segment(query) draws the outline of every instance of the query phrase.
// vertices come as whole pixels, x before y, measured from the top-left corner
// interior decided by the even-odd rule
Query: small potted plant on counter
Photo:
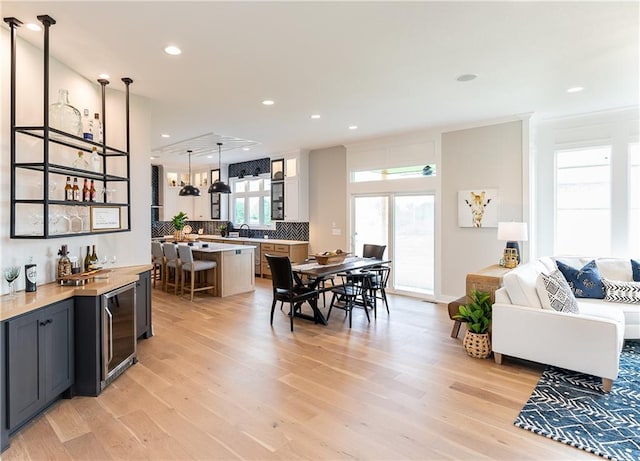
[[[477,358],[488,358],[491,353],[491,346],[489,332],[491,323],[492,305],[489,293],[473,290],[468,304],[459,306],[459,313],[452,317],[467,324],[467,332],[464,339],[463,344],[468,355]]]
[[[187,213],[181,211],[176,215],[171,220],[175,230],[174,237],[175,241],[180,241],[184,240],[184,228],[188,219]]]
[[[227,233],[227,225],[225,224],[220,224],[218,227],[221,237],[226,237]]]

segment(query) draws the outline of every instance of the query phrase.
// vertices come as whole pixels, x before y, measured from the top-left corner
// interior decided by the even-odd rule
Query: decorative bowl
[[[328,255],[316,254],[312,255],[316,260],[317,263],[321,265],[334,264],[338,264],[344,262],[345,259],[350,253],[343,252],[343,253],[332,255]]]

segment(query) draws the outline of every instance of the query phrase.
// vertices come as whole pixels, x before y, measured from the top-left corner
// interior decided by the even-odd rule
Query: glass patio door
[[[434,295],[435,249],[435,196],[428,194],[409,195],[393,194],[357,196],[353,197],[352,219],[353,225],[352,251],[357,255],[361,255],[363,244],[368,243],[372,244],[387,245],[386,257],[392,259],[392,276],[389,289],[418,294]]]

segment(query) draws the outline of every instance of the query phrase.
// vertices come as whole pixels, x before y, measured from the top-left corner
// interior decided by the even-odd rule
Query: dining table
[[[321,283],[328,278],[339,273],[347,273],[360,270],[367,269],[391,263],[391,260],[359,257],[348,257],[342,262],[338,263],[321,265],[316,261],[307,261],[303,263],[291,265],[295,283],[316,290]],[[327,321],[323,313],[321,312],[316,303],[310,304],[313,310],[313,315],[304,314],[299,308],[294,309],[295,316],[326,325]],[[308,282],[304,283],[302,276],[306,276]]]

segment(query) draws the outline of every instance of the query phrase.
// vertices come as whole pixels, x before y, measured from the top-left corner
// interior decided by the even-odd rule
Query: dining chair
[[[156,285],[156,281],[160,279],[161,287],[163,289],[163,283],[164,275],[166,271],[165,264],[165,259],[164,252],[162,247],[162,243],[158,242],[152,242],[151,246],[152,254],[152,259],[153,271],[152,269],[153,286],[155,289]]]
[[[170,287],[174,287],[174,294],[177,295],[180,276],[180,262],[175,243],[163,243],[162,246],[165,258],[165,274],[163,280],[163,288],[168,292]]]
[[[374,317],[377,317],[377,300],[379,299],[384,302],[388,315],[389,311],[388,301],[386,293],[386,289],[390,274],[390,266],[379,266],[366,270],[368,271],[363,271],[363,275],[369,278],[368,282],[369,298],[373,301]]]
[[[275,256],[266,254],[265,257],[269,265],[271,271],[273,292],[273,298],[270,316],[270,324],[273,325],[274,310],[277,302],[288,303],[290,307],[289,315],[290,317],[290,328],[293,333],[293,320],[296,309],[301,309],[301,304],[308,301],[316,310],[319,294],[318,290],[309,288],[303,285],[295,284],[290,260],[288,256]]]
[[[345,310],[345,315],[349,315],[349,328],[352,328],[352,316],[353,308],[357,305],[359,299],[366,314],[368,322],[370,322],[366,292],[368,289],[368,278],[356,277],[351,273],[339,273],[338,275],[342,280],[342,284],[338,285],[330,290],[333,294],[327,316],[328,321],[334,307]]]
[[[211,290],[211,294],[214,295],[217,262],[213,261],[194,260],[192,249],[189,245],[178,245],[178,253],[181,264],[181,296],[184,296],[185,280],[187,275],[189,276],[190,288],[189,286],[190,296],[190,301],[193,301],[195,292],[202,291]],[[196,275],[204,275],[204,281],[200,280],[200,284],[196,285]],[[206,271],[212,270],[211,279],[211,283],[209,284]]]
[[[364,244],[363,249],[362,256],[365,258],[373,258],[382,260],[386,249],[386,245]]]

